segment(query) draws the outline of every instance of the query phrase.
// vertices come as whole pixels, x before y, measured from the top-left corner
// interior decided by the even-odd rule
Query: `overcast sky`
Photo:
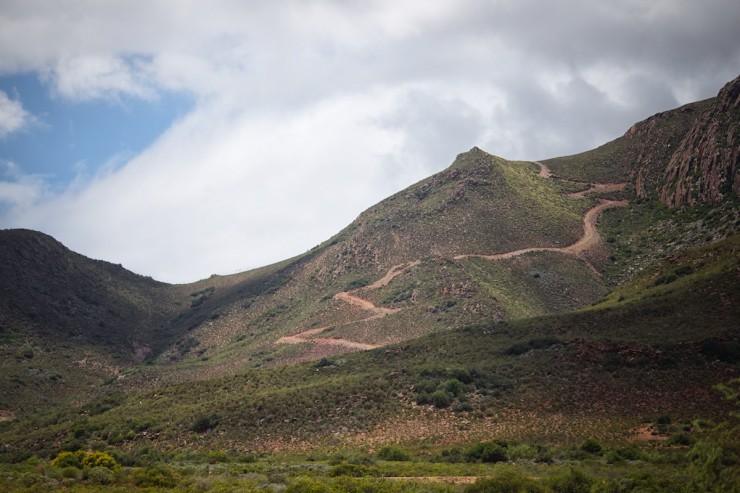
[[[528,0],[246,1],[144,0],[140,1],[0,0],[0,228],[21,227],[45,231],[82,254],[118,263],[138,273],[171,282],[183,282],[260,266],[301,253],[331,236],[377,201],[451,164],[455,155],[476,145],[503,158],[531,160],[569,154],[595,147],[624,133],[634,122],[684,103],[713,96],[740,71],[740,3],[736,0]]]

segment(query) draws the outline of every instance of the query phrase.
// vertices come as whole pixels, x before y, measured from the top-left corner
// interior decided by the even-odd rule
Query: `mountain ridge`
[[[592,151],[538,162],[508,161],[474,147],[443,170],[370,207],[339,233],[306,253],[269,266],[229,276],[215,276],[185,285],[169,285],[125,271],[122,267],[81,257],[41,232],[0,231],[0,383],[7,391],[0,398],[0,459],[29,451],[49,459],[61,450],[95,449],[153,454],[176,450],[230,450],[233,454],[370,448],[394,442],[415,449],[418,458],[444,447],[461,447],[480,440],[524,441],[539,446],[574,447],[587,438],[631,448],[646,420],[668,415],[693,438],[697,419],[721,419],[731,407],[710,389],[736,376],[740,355],[740,289],[740,208],[731,176],[737,166],[737,78],[720,91],[720,97],[661,113],[634,125],[625,135]],[[672,200],[661,195],[664,190],[681,191]]]

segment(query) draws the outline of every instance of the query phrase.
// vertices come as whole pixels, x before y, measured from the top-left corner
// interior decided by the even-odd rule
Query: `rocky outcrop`
[[[671,158],[664,172],[664,183],[660,191],[660,200],[670,206],[691,205],[698,203],[718,204],[728,192],[740,193],[740,174],[738,168],[738,160],[740,156],[740,77],[738,77],[723,88],[711,106],[699,115]]]

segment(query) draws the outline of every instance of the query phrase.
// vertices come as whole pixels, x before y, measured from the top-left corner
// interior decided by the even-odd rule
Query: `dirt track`
[[[550,178],[552,174],[550,169],[544,164],[540,162],[535,162],[540,168],[540,170],[538,174],[538,176],[545,178]]]
[[[467,254],[455,256],[454,259],[458,260],[471,257],[484,258],[490,260],[499,260],[511,258],[528,253],[542,251],[548,251],[559,252],[576,256],[593,247],[599,243],[600,237],[596,228],[598,216],[603,210],[613,207],[621,207],[626,206],[628,202],[626,200],[620,201],[602,200],[599,204],[588,210],[584,216],[583,221],[584,233],[582,237],[572,244],[564,247],[532,247],[503,253],[487,255]]]
[[[401,308],[394,309],[379,307],[370,301],[355,294],[363,290],[379,289],[389,284],[393,279],[421,263],[420,259],[412,262],[394,266],[380,279],[362,288],[337,293],[333,298],[370,312],[370,316],[352,321],[306,330],[294,335],[282,337],[275,344],[294,344],[307,343],[340,346],[353,350],[367,350],[380,347],[376,345],[357,342],[341,338],[321,337],[314,337],[329,329],[363,322],[385,317],[401,311]],[[598,204],[585,213],[582,221],[584,233],[576,242],[564,247],[531,247],[513,251],[487,255],[477,254],[466,254],[455,256],[456,260],[474,257],[495,260],[508,259],[531,252],[546,251],[558,252],[579,257],[584,252],[599,244],[600,238],[596,226],[599,214],[605,209],[626,206],[629,201],[601,200]],[[585,198],[587,194],[592,192],[601,193],[624,190],[625,183],[592,183],[587,190],[568,194],[568,196],[577,199]],[[552,176],[550,169],[542,163],[535,162],[540,168],[538,176],[548,179]]]
[[[303,343],[326,344],[345,347],[351,349],[366,350],[378,347],[377,345],[356,342],[341,338],[322,338],[312,337],[329,329],[372,320],[384,317],[400,311],[402,309],[394,309],[379,307],[373,303],[354,294],[363,289],[378,289],[388,284],[397,276],[418,265],[420,261],[397,265],[393,267],[379,280],[367,286],[353,290],[338,293],[332,297],[373,313],[369,316],[361,319],[339,324],[310,329],[294,335],[282,337],[275,342],[279,344],[294,344]]]

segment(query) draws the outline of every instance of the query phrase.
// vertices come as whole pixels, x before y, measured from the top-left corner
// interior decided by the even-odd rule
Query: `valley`
[[[191,284],[171,285],[126,271],[122,266],[83,257],[44,233],[25,230],[0,230],[0,488],[4,491],[189,491],[385,492],[566,491],[622,492],[735,491],[740,483],[740,426],[737,415],[740,355],[740,186],[737,136],[740,123],[740,77],[726,85],[715,98],[661,113],[635,124],[624,135],[589,152],[538,161],[508,161],[476,147],[462,153],[448,167],[370,207],[337,234],[304,253],[275,264],[228,276],[215,275]]]

